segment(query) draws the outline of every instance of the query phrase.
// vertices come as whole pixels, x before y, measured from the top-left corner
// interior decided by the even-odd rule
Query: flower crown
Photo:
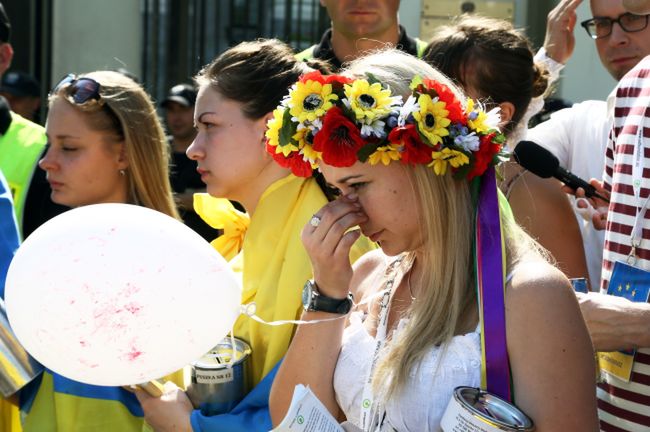
[[[266,149],[281,166],[288,168],[297,176],[309,177],[322,159],[325,164],[337,167],[350,167],[357,161],[387,165],[393,161],[409,164],[426,164],[438,175],[445,175],[449,164],[455,177],[470,179],[483,174],[489,165],[495,165],[506,158],[502,151],[505,138],[496,125],[500,122],[498,108],[486,113],[470,98],[465,107],[449,87],[437,81],[416,76],[410,84],[412,93],[404,103],[401,95],[394,96],[389,88],[369,73],[367,79],[352,79],[338,75],[324,75],[316,71],[301,76],[277,109],[268,123]]]

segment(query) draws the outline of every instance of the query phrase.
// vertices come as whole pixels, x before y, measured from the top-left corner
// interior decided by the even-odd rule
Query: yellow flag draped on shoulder
[[[211,227],[222,230],[222,234],[210,243],[225,259],[229,261],[237,255],[242,248],[244,236],[250,223],[250,219],[247,213],[244,213],[236,209],[229,200],[222,198],[216,198],[204,193],[198,193],[194,195],[194,209]]]
[[[300,239],[300,232],[309,220],[327,201],[322,191],[312,178],[300,178],[290,175],[270,185],[262,195],[246,231],[241,252],[229,262],[234,272],[240,272],[242,279],[242,303],[256,302],[257,315],[266,321],[298,319],[302,311],[301,294],[305,281],[312,277],[311,263]],[[234,327],[234,335],[250,344],[252,348],[252,356],[248,366],[251,389],[271,370],[287,351],[294,329],[291,325],[273,327],[261,324],[245,316],[240,316]],[[207,222],[229,220],[233,213],[223,202],[210,204],[205,201],[218,200],[204,194],[194,200],[201,203],[194,209]],[[355,261],[364,253],[376,247],[367,239],[362,236],[353,247],[350,258]],[[223,254],[229,254],[234,241],[230,239],[213,245],[221,252],[220,247],[224,248]],[[208,209],[230,213],[226,215],[204,214]]]

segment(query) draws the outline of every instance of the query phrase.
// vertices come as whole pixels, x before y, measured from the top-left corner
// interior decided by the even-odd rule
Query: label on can
[[[511,403],[489,393],[476,388],[460,386],[456,388],[442,418],[440,426],[444,432],[531,432],[535,430],[534,424],[524,413]]]
[[[444,432],[503,432],[503,430],[486,423],[484,419],[478,418],[462,406],[460,402],[453,396],[442,418],[440,426]]]
[[[201,369],[194,369],[194,372],[196,383],[203,384],[210,384],[225,383],[230,382],[234,380],[234,374],[232,368],[226,368],[222,369],[215,369],[211,370]]]

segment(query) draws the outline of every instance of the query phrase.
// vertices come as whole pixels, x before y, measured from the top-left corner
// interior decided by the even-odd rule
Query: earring
[[[125,176],[125,171],[124,169],[120,169],[119,172],[121,176]]]

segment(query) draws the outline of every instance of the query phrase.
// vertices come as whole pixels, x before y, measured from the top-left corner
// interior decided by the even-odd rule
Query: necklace
[[[411,285],[411,275],[413,271],[413,270],[412,266],[409,270],[407,277],[407,284],[409,292],[410,297],[413,302],[416,298],[413,293]]]

